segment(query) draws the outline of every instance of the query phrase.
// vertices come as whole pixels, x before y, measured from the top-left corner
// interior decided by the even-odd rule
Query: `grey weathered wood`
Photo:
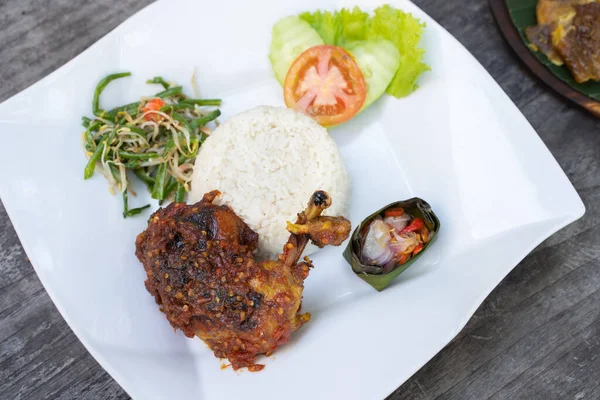
[[[517,61],[500,36],[485,1],[457,0],[453,1],[415,0],[418,4],[466,46],[500,84],[533,125],[576,187],[587,207],[587,216],[547,240],[514,269],[488,298],[458,337],[408,381],[390,396],[392,400],[441,398],[458,399],[600,399],[600,192],[600,122],[556,96],[535,80]],[[0,204],[0,398],[12,399],[27,398],[129,398],[126,394],[90,356],[70,330],[53,305],[28,262],[5,211]],[[74,2],[67,0],[0,0],[0,101],[24,89],[68,61],[151,0],[89,0]]]

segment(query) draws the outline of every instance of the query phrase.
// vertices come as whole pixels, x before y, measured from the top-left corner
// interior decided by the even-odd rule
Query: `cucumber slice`
[[[352,54],[360,68],[366,84],[367,90],[366,99],[359,113],[368,107],[383,94],[394,77],[400,65],[400,54],[395,45],[390,41],[383,39],[372,40],[356,42],[346,45],[345,48]]]
[[[311,47],[324,44],[323,40],[315,30],[307,22],[302,20],[295,16],[290,16],[279,21],[273,26],[272,33],[272,38],[269,56],[273,70],[278,81],[282,86],[290,66],[304,51]]]

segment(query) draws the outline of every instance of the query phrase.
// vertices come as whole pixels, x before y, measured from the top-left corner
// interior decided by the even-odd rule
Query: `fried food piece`
[[[560,66],[564,64],[564,63],[560,56],[556,51],[552,42],[552,32],[556,29],[557,23],[552,23],[550,24],[537,25],[535,26],[526,28],[525,32],[527,37],[530,42],[530,47],[535,51],[539,51],[546,55],[551,62]]]
[[[560,27],[553,33],[553,40],[556,50],[567,66],[572,72],[575,79],[578,83],[583,83],[590,80],[600,80],[600,3],[596,2],[574,6],[576,12],[570,24],[566,28]]]
[[[304,224],[293,224],[288,222],[287,229],[290,233],[297,234],[308,234],[311,238],[311,242],[320,248],[322,248],[327,245],[339,246],[347,237],[347,233],[350,229],[350,221],[340,221],[335,217],[324,217],[324,216],[317,219],[311,220]]]
[[[557,65],[563,65],[564,62],[560,55],[555,48],[553,41],[553,33],[558,28],[568,26],[575,15],[575,5],[589,3],[597,0],[539,0],[536,9],[536,13],[538,26],[530,27],[525,30],[527,37],[535,51],[540,51],[548,57],[550,61]]]
[[[571,19],[575,12],[574,6],[578,4],[583,4],[595,1],[596,0],[539,0],[536,9],[537,22],[542,25],[554,23],[564,23]]]
[[[298,261],[308,241],[312,239],[318,244],[340,244],[350,234],[350,223],[344,217],[320,217],[321,212],[332,204],[329,195],[321,191],[315,192],[306,210],[299,214],[295,226],[315,226],[305,232],[292,233],[278,260],[256,261],[253,255],[259,238],[230,207],[211,204],[218,192],[214,191],[204,195],[201,201],[193,205],[174,203],[158,211],[150,217],[147,230],[138,235],[136,242],[136,254],[147,272],[146,288],[155,298],[171,325],[189,337],[196,335],[206,342],[218,358],[228,358],[234,369],[245,367],[256,372],[265,366],[253,363],[260,354],[270,355],[279,346],[289,341],[291,334],[310,319],[310,313],[299,314],[304,282],[312,265],[310,260]]]
[[[530,43],[530,47],[535,51],[539,51],[546,55],[550,61],[559,66],[565,64],[571,71],[576,81],[582,83],[591,80],[600,80],[600,17],[598,9],[600,5],[600,0],[538,0],[536,12],[538,25],[524,30]]]

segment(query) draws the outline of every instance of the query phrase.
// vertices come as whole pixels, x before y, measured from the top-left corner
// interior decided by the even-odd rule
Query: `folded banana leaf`
[[[404,271],[428,250],[437,237],[440,226],[440,221],[427,202],[419,198],[413,198],[408,200],[392,203],[375,212],[365,219],[355,230],[347,247],[344,252],[344,257],[358,276],[379,291],[387,287],[398,275]],[[361,254],[364,240],[364,236],[371,221],[379,215],[383,215],[387,209],[403,207],[405,212],[416,218],[421,218],[424,222],[430,233],[429,241],[425,245],[422,250],[409,260],[403,264],[396,264],[390,272],[385,272],[383,266],[367,264],[361,261]]]

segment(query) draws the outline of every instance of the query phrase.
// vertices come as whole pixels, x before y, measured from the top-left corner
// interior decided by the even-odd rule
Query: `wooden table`
[[[552,93],[534,79],[515,58],[500,36],[485,0],[414,0],[419,5],[467,47],[499,83],[529,120],[572,181],[587,207],[586,217],[548,239],[513,270],[484,303],[458,337],[392,395],[390,399],[454,398],[459,399],[600,399],[600,142],[600,122]],[[126,394],[86,351],[57,311],[30,265],[4,209],[0,205],[0,399],[39,398],[129,398]],[[0,0],[0,102],[24,89],[70,60],[151,0],[18,0]]]

